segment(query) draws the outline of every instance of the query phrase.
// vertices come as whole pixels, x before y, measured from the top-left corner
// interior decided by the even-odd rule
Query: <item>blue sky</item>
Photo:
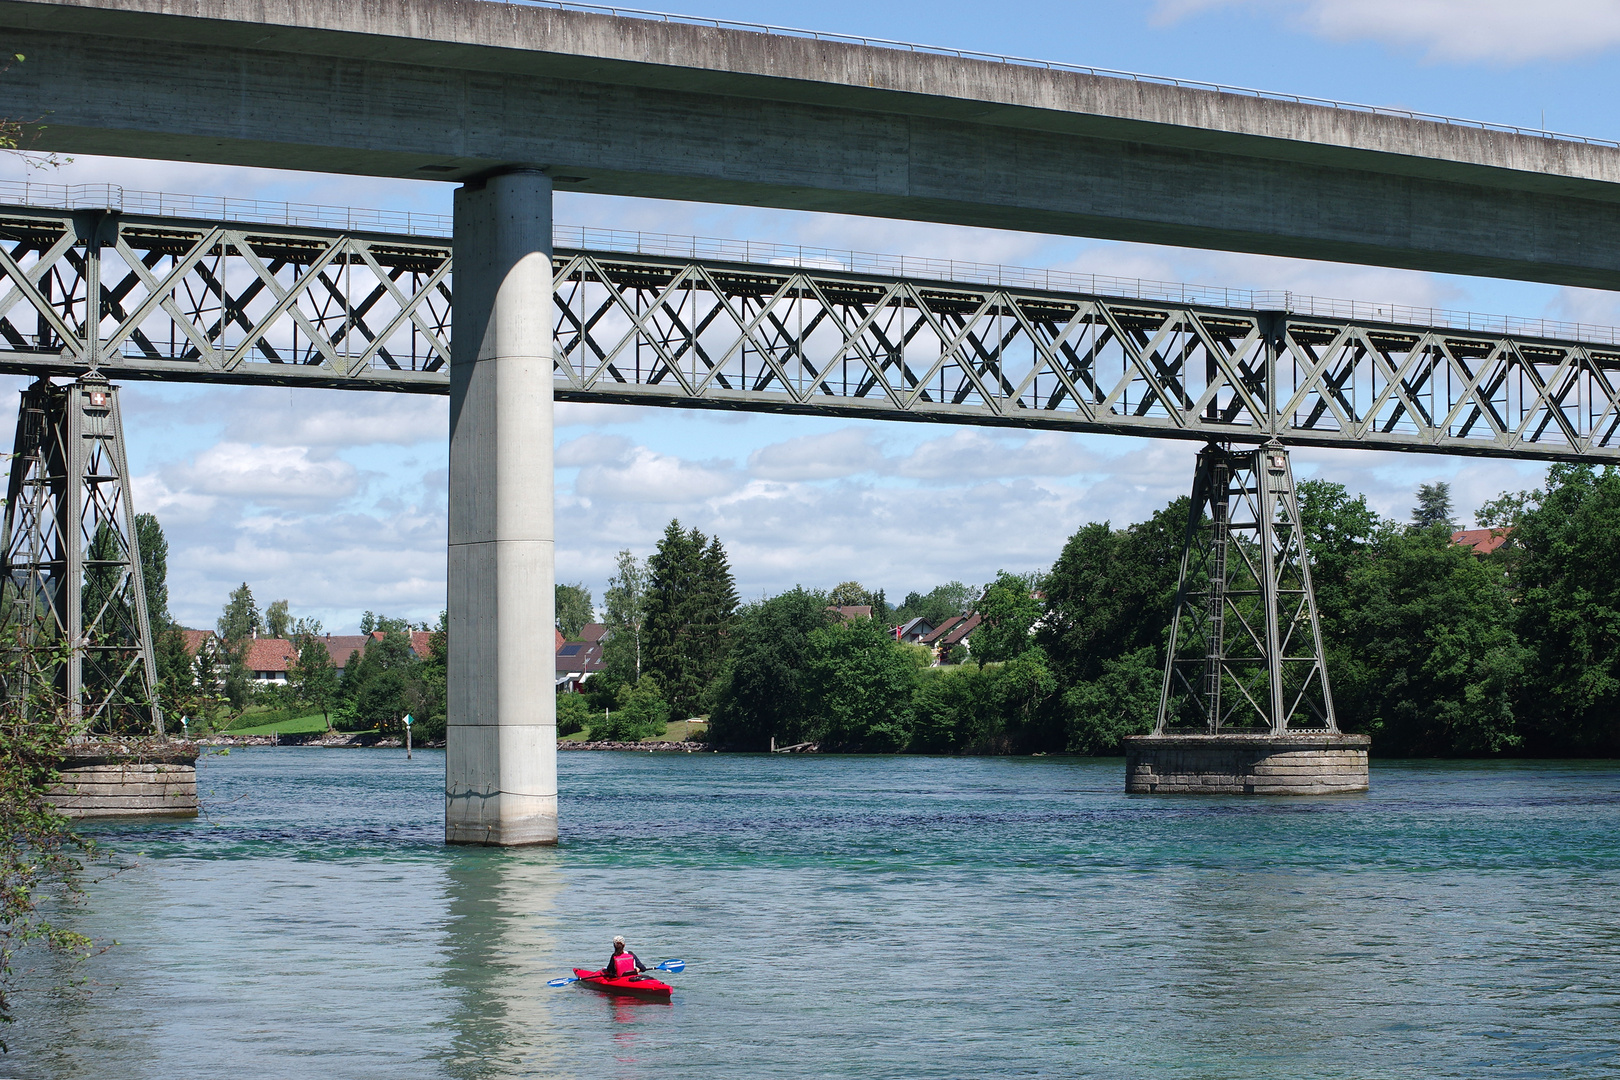
[[[744,597],[853,579],[896,597],[952,578],[981,583],[998,571],[1048,566],[1069,534],[1090,520],[1137,521],[1189,486],[1194,443],[567,404],[558,408],[558,578],[584,581],[598,597],[620,547],[646,554],[672,516],[724,539]],[[1620,3],[1573,0],[1172,0],[1144,3],[736,2],[687,0],[682,13],[874,36],[1195,79],[1538,127],[1618,139],[1614,53],[1620,46]],[[354,628],[363,609],[431,620],[444,605],[446,406],[443,399],[347,392],[132,384],[124,396],[138,507],[158,513],[171,540],[171,607],[189,626],[211,625],[232,586],[247,580],[262,604],[281,597],[334,630]],[[560,194],[557,221],[1027,265],[1614,324],[1620,313],[1610,293],[1353,266],[805,213]],[[34,180],[449,212],[451,185],[82,157]],[[1448,479],[1465,514],[1502,490],[1534,484],[1540,468],[1496,461],[1369,452],[1299,450],[1298,471],[1347,483],[1385,513],[1404,517],[1418,483]],[[0,177],[21,177],[28,168],[16,157],[0,160]]]

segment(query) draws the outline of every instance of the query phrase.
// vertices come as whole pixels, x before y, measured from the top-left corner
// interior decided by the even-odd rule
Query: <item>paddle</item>
[[[680,974],[686,968],[686,961],[679,959],[669,959],[647,970],[662,971]],[[546,985],[553,987],[563,987],[579,980],[577,976],[572,976],[549,980]]]

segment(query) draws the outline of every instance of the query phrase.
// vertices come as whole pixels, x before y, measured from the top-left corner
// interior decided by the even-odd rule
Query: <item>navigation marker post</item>
[[[403,719],[405,730],[405,746],[408,760],[412,759],[412,734],[411,730],[413,722],[413,717],[407,713]]]

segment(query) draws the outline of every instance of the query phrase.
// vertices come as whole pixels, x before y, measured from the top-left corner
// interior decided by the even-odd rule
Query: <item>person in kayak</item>
[[[627,949],[623,936],[616,936],[613,940],[614,952],[600,974],[607,978],[619,978],[647,971],[646,966],[640,962],[634,953]]]

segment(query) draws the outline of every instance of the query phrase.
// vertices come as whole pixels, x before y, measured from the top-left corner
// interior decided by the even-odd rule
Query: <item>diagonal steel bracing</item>
[[[1192,438],[1573,460],[1620,459],[1620,345],[1011,287],[705,259],[559,249],[554,259],[558,398]],[[0,371],[76,376],[96,358],[110,377],[448,393],[452,282],[449,242],[410,236],[80,211],[0,208]]]

